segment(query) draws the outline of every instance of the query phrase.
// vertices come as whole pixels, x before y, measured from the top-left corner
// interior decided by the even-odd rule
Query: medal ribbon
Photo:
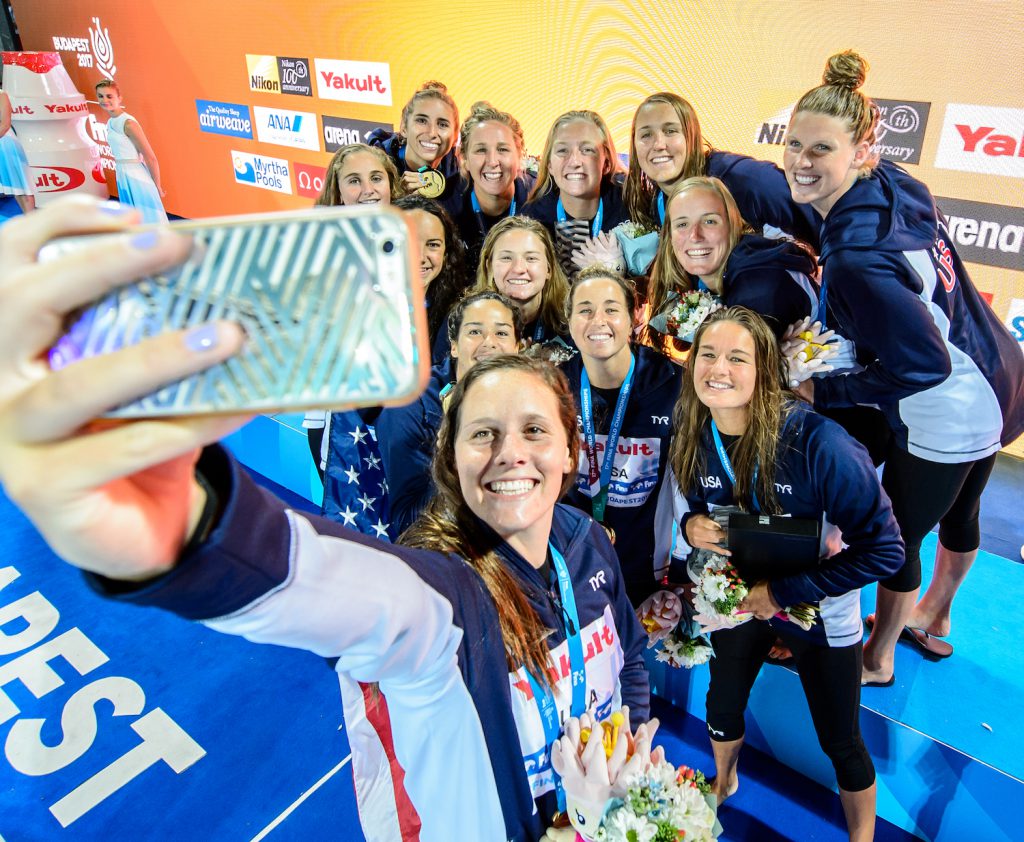
[[[825,333],[826,327],[827,288],[824,277],[820,286],[818,305],[818,310],[816,316],[817,320],[821,322],[821,331]]]
[[[599,199],[599,204],[597,212],[591,224],[591,236],[595,237],[602,231],[603,215],[603,199]],[[561,198],[559,198],[556,207],[556,216],[558,222],[566,222],[567,216]]]
[[[482,233],[484,230],[484,223],[483,214],[477,197],[474,190],[471,187],[470,194],[472,208],[477,217]],[[507,214],[508,218],[516,216],[517,208],[517,204],[514,193]]]
[[[659,190],[657,201],[657,207],[660,225],[664,225],[665,217],[665,194]]]
[[[572,694],[570,716],[578,717],[586,710],[586,674],[581,632],[574,593],[566,562],[559,551],[549,542],[549,550],[556,575],[566,634],[566,640],[569,657]],[[551,689],[541,685],[527,669],[527,676],[545,733],[545,755],[550,764],[550,748],[562,735],[562,725]],[[565,796],[560,778],[555,774],[555,786],[560,811],[565,811]]]
[[[735,486],[736,479],[734,471],[717,427],[713,418],[711,421],[711,429],[715,445],[719,459],[731,483]],[[758,474],[758,466],[755,465],[751,489],[752,497],[752,501],[756,511],[760,512],[761,508],[757,499],[755,487],[757,482]]]
[[[636,359],[631,353],[629,369],[620,389],[607,439],[603,461],[599,471],[597,461],[596,434],[592,413],[591,388],[588,374],[584,366],[581,376],[580,397],[581,413],[588,463],[588,480],[592,502],[593,518],[602,523],[606,509],[612,469],[618,441],[631,389]]]

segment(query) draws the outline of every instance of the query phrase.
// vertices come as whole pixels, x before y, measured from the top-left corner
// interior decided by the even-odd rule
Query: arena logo
[[[308,112],[299,112],[253,106],[255,117],[257,139],[262,142],[316,151],[321,149],[318,135],[316,115]]]
[[[393,131],[393,126],[388,124],[322,115],[324,145],[328,152],[335,152],[343,146],[356,143],[365,143],[369,134],[378,129],[383,129],[389,132]]]
[[[237,183],[282,193],[292,194],[290,171],[289,163],[285,160],[235,151],[231,151],[235,179]]]
[[[947,219],[947,225],[958,252],[964,260],[999,267],[1024,271],[1024,209],[1020,208],[944,197],[936,197],[936,203]]]
[[[248,139],[253,139],[252,123],[248,106],[224,102],[204,100],[195,100],[200,128],[204,132],[231,136]]]
[[[309,61],[305,58],[283,57],[277,57],[278,73],[281,89],[281,93],[291,95],[312,96],[312,81],[310,77]]]
[[[53,49],[59,52],[72,52],[76,54],[78,67],[96,68],[105,78],[113,80],[117,70],[114,60],[114,51],[108,28],[103,27],[98,17],[92,17],[93,26],[88,27],[89,38],[70,36],[52,36]]]
[[[1024,109],[951,103],[947,107],[935,163],[939,168],[1020,178],[1024,178]]]
[[[281,93],[281,87],[278,64],[275,56],[245,54],[250,90],[273,93]]]
[[[296,195],[315,199],[319,197],[323,189],[326,176],[326,168],[319,166],[303,164],[298,162],[293,162],[296,184]]]
[[[879,123],[873,148],[880,157],[902,164],[919,164],[931,103],[913,101],[876,99],[875,103],[879,110]],[[764,121],[754,137],[757,144],[783,145],[794,105],[790,106]]]
[[[318,96],[323,99],[328,99],[379,105],[392,105],[392,98],[390,74],[390,65],[386,63],[338,60],[314,58]]]

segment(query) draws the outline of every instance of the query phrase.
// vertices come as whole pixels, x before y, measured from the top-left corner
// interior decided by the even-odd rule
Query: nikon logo
[[[965,260],[993,266],[1024,271],[1024,208],[998,205],[944,197],[936,197],[936,203],[946,217],[950,234],[961,257]]]

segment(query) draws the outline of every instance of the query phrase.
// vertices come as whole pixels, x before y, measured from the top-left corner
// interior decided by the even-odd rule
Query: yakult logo
[[[1024,178],[1024,109],[950,103],[947,107],[935,163],[936,167],[971,172],[986,173],[1011,177]]]
[[[319,98],[380,105],[392,105],[390,66],[386,63],[336,60],[315,58],[314,63]]]
[[[81,186],[85,181],[85,174],[77,168],[50,166],[34,166],[30,168],[35,171],[34,180],[34,188],[36,192],[51,193],[66,192]]]

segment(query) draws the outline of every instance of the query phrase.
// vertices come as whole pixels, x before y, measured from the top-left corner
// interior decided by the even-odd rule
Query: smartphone
[[[50,368],[59,369],[81,359],[115,351],[169,330],[186,329],[216,318],[239,322],[247,334],[244,349],[231,359],[108,412],[107,417],[132,418],[231,413],[261,413],[326,408],[406,404],[423,390],[430,372],[424,300],[414,238],[400,211],[386,207],[336,207],[176,222],[170,227],[194,240],[192,255],[181,265],[122,287],[71,315],[66,332],[49,353]],[[122,234],[67,237],[48,244],[39,257],[42,261],[69,254]],[[140,226],[128,235],[154,227]]]

